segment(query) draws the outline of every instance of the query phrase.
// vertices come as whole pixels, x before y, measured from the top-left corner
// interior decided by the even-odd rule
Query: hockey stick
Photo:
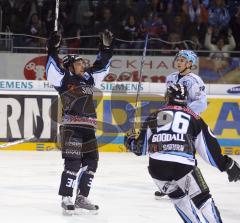
[[[11,142],[3,144],[0,145],[0,149],[4,149],[14,145],[16,145],[27,142],[37,139],[39,139],[41,135],[43,128],[43,119],[39,116],[37,116],[37,121],[36,126],[34,122],[34,126],[33,135],[29,137],[19,140],[18,140]]]
[[[137,119],[136,115],[138,107],[139,99],[140,92],[142,79],[143,67],[145,60],[147,48],[148,38],[148,33],[146,33],[144,44],[143,54],[142,57],[141,61],[140,70],[139,81],[137,87],[137,91],[135,103],[134,109],[133,120],[134,120],[133,127],[133,131],[135,131],[135,129],[136,125],[135,125],[137,120],[135,119]]]
[[[56,0],[55,11],[55,20],[54,27],[54,31],[58,31],[58,23],[59,9],[59,0]]]

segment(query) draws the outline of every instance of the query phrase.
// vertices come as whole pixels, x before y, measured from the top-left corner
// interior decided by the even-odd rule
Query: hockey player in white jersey
[[[196,152],[209,164],[217,168],[222,172],[226,172],[228,176],[229,181],[240,181],[240,169],[238,163],[226,155],[221,155],[221,149],[217,140],[206,123],[187,106],[187,94],[186,87],[180,84],[174,84],[167,87],[166,98],[166,106],[151,114],[142,125],[138,138],[134,133],[125,137],[125,144],[129,149],[137,155],[149,154],[149,165],[148,169],[150,174],[160,191],[164,192],[171,200],[178,213],[185,223],[189,222],[194,223],[201,223],[194,207],[198,208],[206,222],[213,223],[221,223],[222,219],[210,193],[209,189],[197,165],[197,161],[195,155]],[[191,201],[194,203],[195,207],[192,205]]]
[[[197,75],[191,72],[191,68],[197,64],[197,56],[193,51],[187,50],[180,50],[176,55],[174,61],[175,66],[177,67],[178,71],[175,72],[167,76],[166,82],[167,86],[170,86],[171,84],[180,83],[187,87],[188,95],[188,97],[187,104],[190,109],[197,114],[199,114],[206,110],[207,106],[206,89],[205,85],[201,78]],[[155,194],[155,199],[159,199],[165,195],[166,194],[159,192],[161,191],[156,191]]]
[[[199,76],[191,72],[191,68],[197,64],[197,56],[193,51],[187,50],[182,50],[177,53],[177,54],[174,61],[178,71],[171,74],[167,76],[166,82],[168,86],[172,84],[178,83],[182,84],[187,87],[188,94],[188,98],[187,103],[188,107],[197,114],[199,114],[205,110],[206,110],[207,106],[206,92],[206,88],[205,85],[202,80]]]

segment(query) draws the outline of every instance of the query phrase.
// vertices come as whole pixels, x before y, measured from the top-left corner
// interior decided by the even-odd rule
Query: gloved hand
[[[103,31],[105,32],[100,33],[100,38],[103,46],[107,48],[111,48],[110,47],[112,44],[113,40],[113,36],[112,32],[106,29],[106,30]]]
[[[137,134],[135,130],[136,129],[130,129],[126,134],[124,137],[124,144],[128,151],[133,151],[135,148],[137,136]]]
[[[61,34],[56,31],[54,31],[54,33],[53,31],[48,39],[47,44],[47,46],[48,50],[57,49],[59,48],[61,44],[62,38]]]
[[[226,167],[226,171],[228,175],[228,179],[230,182],[235,181],[235,182],[239,180],[240,180],[240,168],[237,162],[235,161],[229,157],[228,158],[228,162]]]

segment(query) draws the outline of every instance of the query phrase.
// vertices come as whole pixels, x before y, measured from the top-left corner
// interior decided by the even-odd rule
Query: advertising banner
[[[30,80],[45,80],[46,76],[45,67],[47,58],[46,54],[44,55],[32,54],[20,54],[4,53],[0,53],[0,74],[2,79]],[[114,55],[111,62],[110,67],[110,72],[104,81],[109,82],[117,81],[118,82],[126,81],[139,82],[139,75],[141,60],[141,56],[122,56]],[[143,82],[163,82],[164,84],[167,75],[175,71],[173,61],[174,57],[170,56],[171,57],[165,56],[164,57],[158,56],[146,56],[145,62],[143,66],[143,70],[142,79]],[[91,66],[96,59],[96,55],[83,55],[83,59],[84,59],[87,65]],[[194,66],[194,72],[198,72],[198,68]],[[61,54],[60,57],[64,57]]]
[[[202,78],[205,83],[226,84],[240,84],[240,58],[235,57],[223,58],[215,57],[217,58],[205,57],[200,57],[199,60],[199,74]]]
[[[202,115],[203,118],[213,131],[217,138],[225,154],[230,154],[239,155],[240,153],[240,98],[208,98],[208,108]],[[99,117],[103,124],[102,129],[101,127],[102,132],[98,131],[98,134],[103,134],[102,139],[109,143],[119,151],[124,150],[123,141],[124,134],[132,125],[132,113],[134,102],[134,97],[120,97],[104,97],[102,104],[100,102],[98,109],[98,114],[102,114]],[[145,119],[147,115],[162,106],[163,102],[163,97],[153,97],[150,96],[146,97],[141,97],[141,101],[139,105],[138,115],[141,119]],[[117,127],[117,128],[110,127],[112,126]]]
[[[46,76],[45,67],[47,58],[46,54],[24,54],[0,53],[0,74],[2,79],[31,80],[45,80]],[[198,65],[192,68],[192,71],[197,74],[203,79],[205,83],[226,84],[231,84],[240,85],[240,58],[221,58],[199,57]],[[110,72],[104,81],[109,82],[138,82],[139,78],[139,73],[141,65],[141,56],[126,56],[114,55],[110,65]],[[152,83],[157,82],[164,83],[167,75],[177,70],[173,62],[174,58],[173,56],[146,56],[145,62],[143,66],[142,82],[148,82]],[[92,65],[96,58],[96,55],[82,55],[87,65]],[[64,57],[60,54],[60,58]]]
[[[1,127],[0,132],[0,142],[7,142],[29,137],[32,133],[36,115],[43,117],[44,123],[44,129],[41,135],[40,142],[21,144],[9,149],[27,150],[30,149],[45,150],[56,149],[57,145],[53,144],[57,141],[57,117],[60,110],[57,105],[57,93],[51,93],[50,95],[26,94],[17,94],[14,92],[11,94],[0,94],[0,101],[1,105],[0,110],[1,119],[0,120]],[[126,150],[123,144],[124,139],[124,135],[133,125],[135,119],[138,128],[140,125],[140,120],[143,121],[152,112],[159,108],[163,105],[164,97],[157,94],[145,95],[140,97],[140,102],[136,114],[136,120],[134,116],[135,95],[124,93],[126,94],[113,94],[101,97],[96,97],[94,102],[96,105],[98,120],[97,124],[98,126],[96,133],[98,140],[100,151],[122,152]],[[201,115],[218,139],[221,146],[225,154],[240,154],[240,98],[234,97],[228,97],[222,98],[217,97],[213,98],[208,98],[208,109]]]
[[[0,91],[46,91],[56,92],[54,88],[48,81],[44,80],[40,81],[34,80],[10,80],[0,79]],[[115,82],[101,82],[97,85],[95,87],[99,90],[104,93],[123,92],[131,93],[136,94],[138,87],[138,82],[129,82],[125,81],[123,82],[119,82],[113,81]],[[231,95],[232,97],[240,95],[240,85],[220,84],[206,84],[206,91],[207,95]],[[166,83],[157,83],[143,82],[140,86],[140,94],[148,94],[153,93],[160,94],[164,94],[166,89]]]
[[[36,126],[36,117],[39,116],[43,119],[43,129],[40,138],[34,148],[29,148],[25,146],[27,150],[40,148],[42,143],[51,143],[56,141],[57,131],[57,122],[58,106],[54,103],[58,102],[57,95],[19,94],[8,94],[0,93],[0,127],[0,142],[12,142],[18,140],[25,139],[32,136],[34,130],[34,126]]]
[[[206,111],[201,115],[205,121],[210,127],[213,131],[213,132],[217,137],[221,146],[226,150],[226,153],[233,154],[240,154],[240,97],[236,98],[208,98],[208,107]]]

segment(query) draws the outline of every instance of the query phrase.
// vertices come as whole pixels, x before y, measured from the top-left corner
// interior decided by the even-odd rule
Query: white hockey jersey
[[[169,75],[168,74],[166,81],[168,87],[171,84],[179,83],[184,85],[187,87],[188,93],[188,99],[187,104],[189,108],[197,114],[199,114],[205,110],[206,110],[207,106],[206,89],[205,85],[201,78],[197,75],[193,73],[189,73],[189,74],[183,76],[179,76],[179,72],[175,72]]]

